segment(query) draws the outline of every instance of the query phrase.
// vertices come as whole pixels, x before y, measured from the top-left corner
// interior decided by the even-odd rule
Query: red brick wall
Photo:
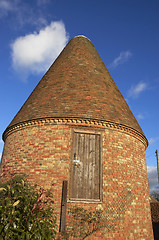
[[[98,126],[92,128],[101,131],[102,137],[102,203],[80,203],[86,208],[101,208],[106,215],[109,228],[105,232],[105,236],[97,234],[97,239],[103,239],[132,240],[149,240],[153,239],[151,218],[149,200],[149,193],[146,166],[145,146],[142,141],[126,132],[111,128],[106,128]],[[58,220],[59,222],[62,180],[69,180],[71,151],[72,143],[72,128],[80,128],[71,123],[69,124],[59,123],[57,124],[39,125],[27,127],[14,132],[7,136],[5,143],[2,160],[2,165],[5,158],[10,160],[8,167],[15,169],[17,173],[27,173],[30,181],[34,182],[41,185],[46,188],[50,188],[52,181],[55,185],[54,190],[55,209],[58,214]],[[89,131],[89,127],[83,124],[84,125],[79,127]],[[69,201],[68,208],[73,204]],[[93,239],[92,235],[89,239]]]

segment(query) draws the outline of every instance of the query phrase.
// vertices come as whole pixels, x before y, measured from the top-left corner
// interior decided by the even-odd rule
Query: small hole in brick
[[[42,163],[40,163],[40,166],[42,166]]]

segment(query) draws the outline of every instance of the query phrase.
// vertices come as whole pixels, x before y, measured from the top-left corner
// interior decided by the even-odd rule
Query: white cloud
[[[119,56],[116,58],[114,60],[109,66],[108,68],[116,68],[117,66],[122,64],[128,61],[128,60],[132,55],[133,54],[129,51],[123,51],[125,52],[121,52]]]
[[[141,113],[137,115],[137,119],[139,120],[143,120],[144,119],[144,115]]]
[[[51,24],[42,29],[38,32],[34,32],[34,33],[19,37],[11,44],[12,54],[12,63],[15,70],[24,74],[25,72],[25,75],[29,75],[31,73],[37,74],[46,71],[53,61],[54,61],[66,44],[68,40],[68,36],[66,32],[65,27],[62,21],[57,21],[55,22],[51,22]]]
[[[0,140],[0,144],[3,144],[3,140],[1,138]]]
[[[149,166],[148,165],[147,170],[148,175],[149,183],[150,192],[157,191],[159,191],[158,179],[157,168],[158,167],[153,166]]]
[[[19,0],[0,0],[0,16],[4,16],[8,14],[8,12],[14,11],[17,10],[17,6],[19,2]]]
[[[8,11],[13,9],[14,3],[14,1],[10,2],[12,1],[6,0],[0,0],[0,9],[5,10],[3,11]]]
[[[38,30],[42,27],[46,26],[48,24],[47,19],[46,11],[46,7],[50,2],[50,0],[35,0],[33,5],[32,1],[12,0],[0,0],[0,18],[9,16],[10,18],[6,20],[8,21],[9,19],[9,24],[12,29],[14,28],[16,29],[23,28],[27,25],[36,27],[36,30]]]
[[[157,138],[150,138],[148,141],[150,145],[152,145],[156,142],[158,141],[159,137],[155,137]]]
[[[6,0],[0,0],[0,9],[6,10],[7,11],[11,9],[12,7],[11,2],[10,2]]]
[[[148,87],[146,82],[142,82],[138,83],[136,86],[132,86],[128,92],[128,97],[137,98],[141,93],[147,89],[147,87]]]

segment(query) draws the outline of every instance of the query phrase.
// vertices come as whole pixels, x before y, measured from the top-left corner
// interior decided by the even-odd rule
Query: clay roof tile
[[[143,135],[143,133],[138,123],[121,93],[109,73],[97,51],[90,40],[82,35],[74,38],[69,42],[55,61],[43,77],[10,124],[9,127],[22,122],[34,119],[50,117],[67,117],[86,118],[110,121],[128,126],[138,131]]]

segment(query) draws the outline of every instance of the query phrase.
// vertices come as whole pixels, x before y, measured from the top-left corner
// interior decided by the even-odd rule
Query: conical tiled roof
[[[109,73],[102,60],[90,40],[83,36],[79,36],[72,39],[67,45],[39,83],[29,97],[12,121],[9,126],[10,127],[18,123],[34,119],[50,117],[67,117],[86,118],[104,120],[122,124],[132,128],[143,134],[143,133],[138,123],[126,102]]]

